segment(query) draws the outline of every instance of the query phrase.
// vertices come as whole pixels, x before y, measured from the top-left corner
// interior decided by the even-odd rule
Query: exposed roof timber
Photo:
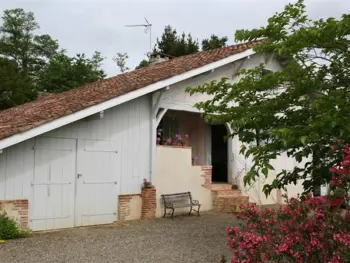
[[[37,136],[50,131],[61,127],[100,112],[129,101],[142,96],[156,91],[192,77],[222,66],[252,55],[256,53],[251,49],[232,55],[220,60],[207,64],[206,65],[186,72],[161,81],[149,85],[142,88],[101,103],[87,108],[44,124],[27,131],[10,136],[0,141],[0,150]]]
[[[274,53],[270,52],[272,53],[266,53],[264,56],[264,61],[265,65],[269,64],[273,58],[274,57]]]

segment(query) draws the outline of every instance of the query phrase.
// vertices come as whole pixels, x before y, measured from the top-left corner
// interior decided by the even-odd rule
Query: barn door
[[[74,227],[74,203],[76,151],[76,139],[65,139],[37,137],[33,148],[34,152],[34,177],[31,183],[33,196],[32,197],[31,208],[29,220],[30,228],[34,231]]]
[[[117,200],[120,181],[120,156],[117,145],[110,141],[86,140],[82,140],[78,142],[77,190],[76,205],[76,215],[75,226],[81,226],[103,224],[107,224],[112,223],[117,220]]]

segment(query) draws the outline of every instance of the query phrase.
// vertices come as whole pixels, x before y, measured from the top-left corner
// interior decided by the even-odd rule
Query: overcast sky
[[[54,39],[58,39],[61,47],[67,50],[70,55],[83,52],[90,56],[97,49],[106,57],[103,67],[110,77],[119,73],[112,58],[117,52],[125,52],[129,54],[128,66],[133,68],[144,58],[149,49],[149,35],[145,35],[143,28],[126,28],[125,24],[143,24],[145,16],[153,24],[152,31],[152,43],[154,44],[157,36],[160,36],[165,26],[169,24],[179,32],[191,33],[194,38],[200,41],[214,33],[220,36],[228,36],[231,44],[233,43],[233,36],[236,29],[249,29],[264,25],[268,17],[281,10],[290,0],[233,0],[229,1],[211,0],[202,1],[190,0],[136,1],[100,0],[0,0],[0,10],[15,8],[21,8],[34,13],[41,27],[41,33],[50,34]],[[350,0],[308,0],[306,2],[310,16],[316,18],[333,16],[338,17],[344,13],[350,13]]]

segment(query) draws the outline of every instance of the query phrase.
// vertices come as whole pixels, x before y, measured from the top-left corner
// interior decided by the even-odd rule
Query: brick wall
[[[155,218],[156,210],[156,190],[153,186],[153,188],[142,188],[141,192],[142,204],[141,215],[141,219],[150,219]]]
[[[1,201],[0,199],[0,211],[2,212],[6,212],[7,215],[15,220],[21,228],[25,229],[28,228],[28,200],[7,200]]]
[[[127,194],[125,195],[119,195],[118,198],[118,220],[123,221],[139,219],[141,218],[141,202],[142,204],[141,198],[141,194]]]
[[[221,196],[216,199],[216,205],[215,207],[216,211],[221,212],[231,213],[240,212],[240,205],[243,204],[247,205],[249,201],[249,197],[247,196]]]
[[[202,187],[206,188],[207,189],[211,189],[212,183],[212,167],[210,166],[201,166],[202,174],[201,176],[204,177],[204,184],[203,182]]]

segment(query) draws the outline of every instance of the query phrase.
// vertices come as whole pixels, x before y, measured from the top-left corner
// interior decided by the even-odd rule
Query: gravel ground
[[[31,263],[61,262],[78,263],[123,263],[164,263],[183,262],[190,263],[194,262],[203,263],[217,262],[221,254],[229,255],[225,245],[225,227],[234,224],[235,220],[233,215],[225,214],[209,213],[204,213],[199,217],[180,216],[173,219],[140,220],[128,222],[120,225],[80,228],[42,234],[36,234],[29,238],[10,241],[0,245],[0,263],[18,263],[22,262]]]

